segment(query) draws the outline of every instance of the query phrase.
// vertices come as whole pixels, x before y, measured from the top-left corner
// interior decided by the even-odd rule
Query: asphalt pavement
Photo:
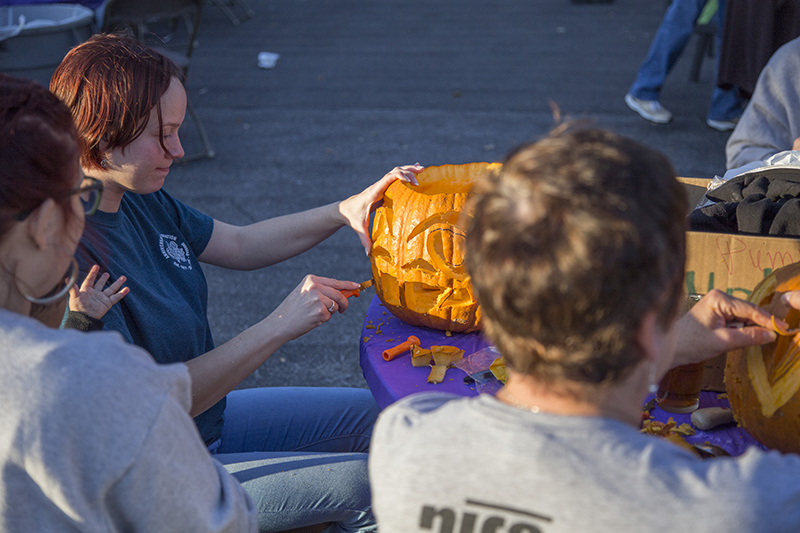
[[[318,206],[358,193],[396,165],[419,162],[424,165],[499,160],[515,145],[545,135],[554,123],[554,108],[564,117],[586,119],[666,152],[680,176],[710,177],[724,172],[724,144],[728,135],[708,128],[704,121],[713,85],[713,60],[705,59],[698,84],[688,80],[696,42],[694,36],[663,89],[662,104],[676,116],[668,126],[648,123],[628,109],[623,100],[664,13],[666,2],[649,0],[617,0],[611,3],[574,4],[567,0],[247,0],[256,14],[236,27],[214,4],[205,7],[188,83],[189,94],[208,131],[217,157],[173,166],[165,187],[171,194],[222,221],[241,225]],[[224,342],[268,315],[307,273],[363,282],[371,276],[368,260],[353,232],[345,228],[309,252],[278,265],[251,272],[235,272],[207,266],[210,320],[217,344]],[[352,299],[348,311],[282,348],[241,386],[366,386],[358,364],[358,344],[369,295]],[[281,54],[273,69],[259,69],[256,57],[263,51]],[[188,122],[182,129],[187,151],[198,147]]]

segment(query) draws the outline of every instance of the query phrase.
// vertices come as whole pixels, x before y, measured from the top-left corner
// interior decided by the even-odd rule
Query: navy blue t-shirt
[[[92,265],[99,264],[102,272],[109,272],[112,281],[125,274],[130,292],[103,317],[104,329],[119,331],[127,341],[144,348],[161,364],[185,362],[215,348],[207,316],[207,283],[197,258],[207,246],[213,230],[212,218],[176,200],[162,190],[151,194],[141,195],[130,193],[124,194],[118,213],[99,212],[87,217],[84,233],[76,255],[83,279]],[[203,439],[208,445],[220,436],[225,403],[224,399],[195,419]]]

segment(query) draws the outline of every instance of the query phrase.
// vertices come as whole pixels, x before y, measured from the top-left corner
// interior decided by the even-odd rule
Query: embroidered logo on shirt
[[[191,270],[192,268],[190,257],[190,253],[188,245],[184,242],[178,244],[177,237],[171,235],[161,234],[159,238],[159,247],[164,257],[172,261],[173,265],[184,270]]]

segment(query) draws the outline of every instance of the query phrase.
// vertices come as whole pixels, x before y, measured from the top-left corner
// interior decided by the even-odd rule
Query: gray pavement
[[[244,224],[321,205],[358,192],[398,164],[418,162],[427,165],[497,160],[519,143],[544,135],[553,125],[552,101],[565,116],[588,119],[664,151],[671,159],[679,175],[707,177],[723,173],[725,135],[703,124],[713,84],[713,60],[705,60],[699,83],[689,82],[689,70],[696,43],[693,39],[663,89],[662,104],[676,115],[673,123],[656,127],[628,110],[623,100],[664,12],[665,1],[621,0],[606,4],[573,4],[566,0],[248,0],[257,15],[234,27],[216,6],[206,6],[187,87],[211,137],[217,157],[174,166],[165,186],[171,194],[225,222]],[[370,278],[369,264],[354,233],[344,229],[313,250],[280,265],[252,272],[232,272],[208,266],[210,319],[217,343],[222,343],[269,314],[307,273],[360,281]],[[358,343],[369,296],[351,300],[348,312],[283,347],[242,385],[365,386],[358,363]],[[257,68],[257,54],[262,50],[281,54],[274,70]],[[183,133],[189,150],[197,146],[188,122]]]

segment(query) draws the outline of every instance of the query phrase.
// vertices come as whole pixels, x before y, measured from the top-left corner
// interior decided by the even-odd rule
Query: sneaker
[[[659,102],[655,100],[651,101],[639,99],[634,97],[629,92],[625,97],[625,101],[629,108],[636,112],[643,118],[649,121],[660,124],[666,124],[672,120],[672,113],[662,107]]]
[[[733,130],[738,123],[739,117],[731,120],[715,120],[710,118],[706,120],[706,124],[710,127],[716,130],[724,132]]]

